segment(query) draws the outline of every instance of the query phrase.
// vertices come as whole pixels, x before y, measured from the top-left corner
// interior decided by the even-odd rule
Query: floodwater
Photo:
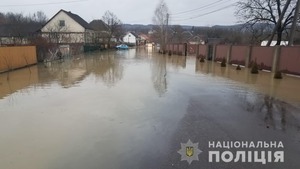
[[[7,73],[0,74],[0,169],[113,169],[156,168],[279,168],[299,168],[300,144],[300,78],[285,75],[283,80],[274,80],[271,73],[261,72],[257,75],[250,74],[248,68],[237,72],[233,66],[221,68],[219,63],[200,63],[192,56],[167,56],[159,55],[151,49],[139,48],[126,51],[114,51],[84,54],[68,58],[63,62],[56,62],[41,64]],[[208,141],[280,141],[284,142],[285,162],[276,164],[238,163],[208,163],[207,150]],[[186,143],[188,139],[199,143],[199,148],[204,152],[199,155],[199,161],[195,161],[189,166],[186,161],[180,161],[180,156],[177,152],[180,148],[180,143]]]

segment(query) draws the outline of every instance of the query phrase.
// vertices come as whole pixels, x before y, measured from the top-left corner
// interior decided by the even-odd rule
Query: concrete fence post
[[[216,53],[217,45],[213,45],[212,57],[212,61],[215,61]]]
[[[188,48],[188,44],[186,43],[184,43],[184,56],[187,56]]]
[[[199,55],[199,49],[200,45],[198,43],[196,46],[196,57],[200,56]]]
[[[209,60],[209,45],[205,45],[206,49],[206,55],[205,59],[208,60]]]
[[[281,47],[279,46],[275,46],[274,49],[273,62],[272,67],[272,71],[274,74],[277,70],[278,72],[279,67],[280,57]]]
[[[249,46],[245,57],[245,67],[248,68],[249,68],[252,55],[252,46]]]
[[[228,51],[227,50],[226,64],[229,64],[231,60],[232,44],[231,46],[230,44]]]

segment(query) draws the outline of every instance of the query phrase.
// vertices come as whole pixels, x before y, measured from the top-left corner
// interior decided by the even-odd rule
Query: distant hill
[[[186,31],[194,32],[195,30],[204,29],[219,29],[233,31],[243,32],[247,32],[251,31],[250,26],[249,24],[248,26],[245,24],[237,24],[235,25],[215,25],[210,27],[204,26],[195,26],[185,25],[181,25],[182,28]],[[150,24],[146,25],[138,24],[124,24],[124,27],[125,31],[132,31],[138,33],[142,33],[146,34],[151,30],[153,30],[153,27],[156,25]],[[266,32],[269,31],[269,32],[273,30],[274,26],[275,25],[269,25],[265,23],[258,23],[260,24],[255,24],[254,27],[255,29],[262,30]],[[170,27],[174,26],[176,25],[170,25]]]
[[[147,33],[148,31],[152,30],[154,25],[152,24],[145,25],[139,24],[124,24],[123,26],[126,32],[127,31],[131,31]],[[210,27],[212,28],[230,29],[240,29],[244,26],[242,24],[239,24],[235,25],[217,25]],[[181,25],[184,30],[190,30],[198,28],[210,28],[206,26],[195,26],[185,25]],[[175,25],[170,25],[170,27],[174,26]]]

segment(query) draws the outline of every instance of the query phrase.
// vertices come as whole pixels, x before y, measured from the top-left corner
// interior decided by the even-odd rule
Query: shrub
[[[251,73],[254,74],[258,74],[259,73],[258,70],[258,66],[256,62],[256,61],[252,64]]]
[[[221,64],[221,67],[226,67],[226,59],[223,57]]]
[[[205,62],[204,57],[201,57],[200,60],[200,62]]]
[[[283,77],[282,78],[282,73],[280,71],[276,71],[275,75],[274,73],[274,78],[277,79],[282,79]]]

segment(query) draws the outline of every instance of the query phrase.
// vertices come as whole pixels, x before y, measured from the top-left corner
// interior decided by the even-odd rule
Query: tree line
[[[10,12],[4,13],[0,12],[0,23],[1,25],[6,24],[10,24],[27,23],[38,23],[42,24],[46,23],[48,19],[44,12],[42,11],[38,11],[32,14],[26,15],[25,15],[22,13],[14,13]]]

